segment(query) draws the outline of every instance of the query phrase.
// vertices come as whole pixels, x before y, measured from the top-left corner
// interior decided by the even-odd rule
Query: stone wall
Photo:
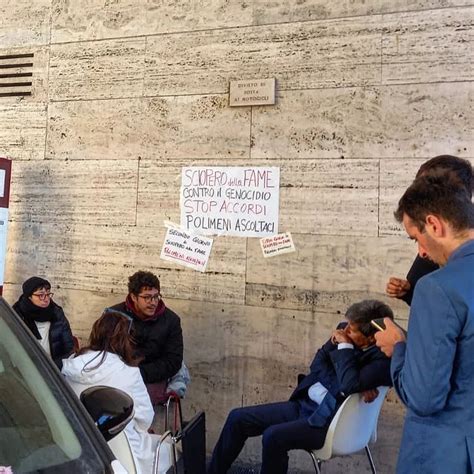
[[[194,379],[184,406],[188,414],[204,408],[208,416],[208,444],[211,449],[228,410],[235,406],[286,398],[295,384],[295,374],[304,370],[317,347],[324,341],[349,304],[365,297],[382,298],[388,275],[404,275],[416,251],[391,216],[395,203],[423,160],[444,152],[472,159],[472,31],[474,4],[466,0],[338,0],[201,0],[180,2],[171,0],[0,0],[0,55],[34,52],[33,95],[25,98],[0,98],[0,154],[14,160],[5,295],[12,304],[23,280],[33,274],[49,277],[77,335],[84,339],[102,308],[125,297],[127,277],[137,269],[148,269],[160,275],[166,302],[182,316],[186,348],[185,357]],[[182,165],[277,166],[281,167],[280,230],[292,232],[297,252],[264,260],[257,239],[216,237],[207,273],[201,274],[159,259],[167,219],[179,223],[179,186]],[[393,473],[400,434],[403,412],[393,393],[383,411],[375,457],[381,473]],[[228,108],[229,80],[276,77],[277,105]],[[329,462],[327,472],[365,472],[366,460],[358,456]],[[309,462],[300,454],[291,458],[292,471],[309,469]],[[256,440],[243,452],[242,460],[255,460],[259,447]],[[407,306],[391,302],[400,320],[407,319]]]

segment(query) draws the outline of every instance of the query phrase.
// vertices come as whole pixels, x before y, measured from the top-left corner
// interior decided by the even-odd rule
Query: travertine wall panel
[[[397,207],[397,204],[404,191],[410,184],[413,180],[420,166],[426,160],[415,160],[400,159],[396,160],[386,160],[381,163],[380,198],[380,235],[395,235],[406,236],[403,228],[395,219],[393,214]]]
[[[367,161],[332,160],[330,163],[324,160],[280,160],[281,172],[279,231],[318,234],[369,236],[377,236],[378,178],[378,163]]]
[[[280,89],[344,86],[380,83],[380,45],[381,35],[377,22],[370,18],[304,23],[294,23],[286,25],[269,26],[264,29],[256,27],[159,36],[148,38],[145,79],[145,93],[157,95],[215,93],[227,91],[229,79],[250,79],[256,77],[277,77]]]
[[[135,225],[137,179],[136,178],[137,162],[115,161],[112,167],[109,161],[85,161],[65,161],[59,162],[43,161],[40,165],[35,161],[15,162],[12,171],[12,194],[10,200],[10,209],[12,220],[34,221],[39,222],[70,223],[74,222],[119,225]]]
[[[384,13],[412,11],[468,5],[473,5],[470,0],[435,1],[398,0],[390,2],[382,2],[375,0],[347,0],[331,3],[324,0],[293,0],[289,1],[277,0],[257,0],[250,2],[239,0],[194,1],[178,2],[174,0],[119,0],[112,2],[99,2],[95,0],[82,0],[78,2],[70,2],[66,0],[52,0],[52,32],[51,40],[56,43],[133,36],[138,32],[142,35],[148,35],[187,31],[223,28],[314,20],[323,20],[335,18],[373,15]],[[43,1],[45,5],[49,6],[50,1]]]
[[[72,2],[65,0],[53,0],[53,19],[52,42],[63,42],[98,39],[125,36],[132,36],[138,33],[145,35],[183,31],[210,29],[250,25],[252,21],[252,8],[251,3],[243,0],[219,0],[213,1],[199,0],[195,1],[157,0],[117,0],[113,2],[107,2],[92,0],[77,2]]]
[[[147,158],[160,161],[169,158],[197,159],[202,158],[214,158],[224,160],[235,158],[248,157],[250,140],[250,107],[228,108],[228,95],[212,95],[210,96],[189,96],[147,99],[144,126],[144,140],[147,145]]]
[[[413,156],[426,157],[449,153],[461,156],[469,156],[473,147],[472,129],[473,117],[472,110],[464,105],[472,102],[473,88],[471,82],[463,82],[453,87],[448,84],[431,84],[361,88],[326,89],[281,92],[276,107],[256,107],[253,111],[252,158],[312,158],[407,157]]]
[[[474,7],[456,9],[451,11],[435,10],[427,12],[409,13],[384,16],[384,31],[382,43],[382,73],[383,83],[404,83],[411,82],[420,83],[471,80],[474,72],[472,61],[472,54],[474,15]]]
[[[169,157],[176,158],[241,158],[249,155],[250,131],[250,107],[229,109],[227,96],[221,95],[213,96],[197,96],[54,102],[49,106],[48,132],[46,157],[57,159],[127,159],[148,158],[158,162]]]
[[[40,103],[8,100],[3,103],[0,108],[0,156],[12,157],[16,160],[44,160],[44,144],[46,133],[46,126],[47,108],[46,104]]]
[[[279,231],[293,231],[305,233],[364,236],[377,236],[377,204],[378,200],[375,182],[374,187],[370,189],[364,189],[310,188],[306,189],[296,188],[280,188],[280,197],[281,201],[279,217]],[[357,214],[363,209],[362,218]]]
[[[140,161],[139,185],[137,203],[137,223],[140,227],[145,226],[159,227],[163,225],[164,220],[173,222],[177,224],[180,224],[179,192],[173,192],[174,189],[178,190],[181,184],[181,166],[192,165],[193,160],[180,160],[164,162],[155,158]]]
[[[400,11],[413,11],[443,7],[468,5],[472,4],[472,0],[456,0],[450,1],[428,0],[424,1],[414,0],[395,0],[388,2],[382,2],[378,0],[343,0],[336,2],[329,2],[325,0],[255,0],[254,5],[254,24],[264,24],[294,21],[321,20],[332,18],[372,15]]]
[[[91,42],[51,45],[51,53],[49,69],[50,91],[50,100],[95,99],[99,98],[132,97],[141,96],[143,91],[143,77],[145,38],[132,38],[95,42]]]
[[[136,159],[145,155],[146,145],[143,134],[145,105],[142,99],[117,99],[115,100],[105,100],[54,102],[49,105],[48,118],[48,128],[46,158],[55,159],[100,160],[109,159],[113,160]]]
[[[36,0],[33,2],[30,0],[15,0],[14,5],[8,0],[0,0],[0,43],[1,47],[11,47],[23,45],[32,45],[45,44],[49,42],[50,28],[50,8],[51,0]]]

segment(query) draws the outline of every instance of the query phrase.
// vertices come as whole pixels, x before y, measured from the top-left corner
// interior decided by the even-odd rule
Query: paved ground
[[[255,466],[251,465],[242,465],[244,464],[239,465],[237,460],[228,472],[228,474],[259,474],[260,470],[260,466],[256,465]],[[209,464],[210,458],[207,459],[207,464]]]
[[[229,470],[229,474],[257,474],[260,472],[259,471],[258,467],[253,468],[245,467],[240,467],[236,466],[238,467],[232,467],[230,471]]]

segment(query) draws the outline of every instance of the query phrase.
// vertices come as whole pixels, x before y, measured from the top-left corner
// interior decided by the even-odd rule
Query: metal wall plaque
[[[271,78],[269,79],[258,79],[248,80],[230,81],[229,102],[229,106],[271,105],[275,104],[275,78]]]

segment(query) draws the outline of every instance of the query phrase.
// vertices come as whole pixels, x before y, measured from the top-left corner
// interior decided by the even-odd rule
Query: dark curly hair
[[[150,272],[144,271],[138,271],[129,277],[128,286],[128,292],[137,295],[140,293],[141,289],[145,287],[150,288],[155,288],[160,292],[160,284],[159,280],[157,276]]]

